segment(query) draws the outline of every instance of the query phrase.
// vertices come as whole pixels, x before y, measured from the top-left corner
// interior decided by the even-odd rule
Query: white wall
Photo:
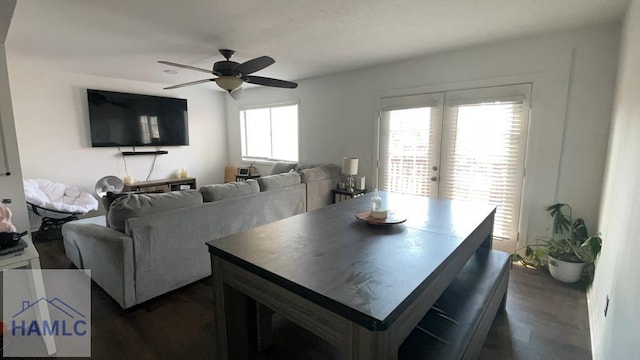
[[[184,98],[188,100],[189,131],[190,145],[181,147],[161,147],[170,154],[157,156],[155,167],[150,179],[174,178],[176,169],[187,168],[189,176],[196,177],[198,186],[223,181],[224,167],[227,163],[227,152],[224,93],[207,89],[191,88],[168,91],[162,89],[162,85],[58,71],[47,66],[46,62],[13,55],[9,52],[9,71],[18,141],[24,178],[45,178],[82,187],[93,192],[96,181],[105,175],[125,176],[124,162],[117,148],[91,148],[86,88]],[[153,162],[154,155],[125,157],[128,174],[138,180],[146,180]],[[137,151],[152,150],[156,148],[137,147]],[[130,146],[121,150],[131,150]]]
[[[361,159],[359,173],[367,176],[369,189],[372,185],[375,156],[374,146],[378,100],[381,96],[446,90],[521,82],[533,82],[532,104],[533,108],[530,124],[522,229],[530,238],[545,234],[549,223],[544,207],[557,201],[573,204],[577,215],[583,217],[592,228],[596,225],[615,82],[620,24],[612,23],[469,48],[376,67],[300,81],[297,90],[259,88],[246,90],[241,101],[227,100],[227,122],[230,163],[237,165],[241,164],[238,106],[299,100],[300,142],[300,161],[310,163],[332,162],[339,164],[343,156],[355,156]]]
[[[4,43],[15,5],[15,1],[3,1],[0,5],[0,41],[3,45],[0,45],[0,121],[3,132],[3,137],[0,141],[4,143],[11,175],[0,174],[0,199],[11,199],[12,203],[8,205],[13,214],[12,222],[16,227],[18,231],[24,231],[29,229],[27,213],[22,182],[22,175],[17,141],[12,106]]]
[[[603,247],[593,285],[589,294],[589,305],[594,359],[640,359],[640,348],[638,327],[640,323],[640,263],[637,258],[640,253],[640,186],[640,10],[640,1],[634,0],[629,7],[624,28],[615,107],[614,108],[604,193],[600,218],[600,227],[603,237]],[[608,315],[604,316],[607,295],[610,300]]]
[[[0,45],[0,114],[4,139],[0,141],[4,141],[8,160],[10,175],[6,177],[4,173],[0,175],[0,198],[5,199],[11,199],[12,203],[7,205],[11,210],[13,214],[12,222],[16,227],[19,232],[24,231],[29,229],[27,212],[22,182],[22,175],[21,164],[16,136],[16,130],[14,122],[14,115],[12,109],[12,99],[9,87],[9,80],[7,71],[6,56],[4,45]]]

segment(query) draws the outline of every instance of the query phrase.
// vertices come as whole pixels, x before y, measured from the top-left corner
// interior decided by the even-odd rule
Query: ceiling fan
[[[244,82],[252,84],[274,87],[287,88],[295,88],[299,85],[296,83],[272,78],[250,75],[275,63],[274,59],[268,56],[263,56],[252,59],[242,63],[231,61],[230,58],[235,54],[235,50],[223,49],[218,50],[226,60],[215,62],[211,70],[192,66],[165,61],[158,61],[158,63],[207,73],[217,76],[217,78],[204,79],[166,87],[164,89],[172,89],[214,81],[218,86],[231,94],[240,88]]]

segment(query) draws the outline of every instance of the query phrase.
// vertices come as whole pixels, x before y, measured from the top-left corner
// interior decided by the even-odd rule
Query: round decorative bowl
[[[408,219],[403,215],[394,211],[388,210],[387,212],[387,216],[383,218],[373,217],[370,210],[365,210],[357,213],[356,218],[361,221],[365,222],[372,225],[393,225],[403,223]]]

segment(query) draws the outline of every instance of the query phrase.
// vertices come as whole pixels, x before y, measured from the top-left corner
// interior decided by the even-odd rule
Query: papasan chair
[[[78,219],[78,215],[87,213],[98,209],[98,200],[90,193],[77,187],[44,179],[24,179],[23,182],[26,201],[29,209],[36,218],[41,218],[41,222],[34,240],[49,240],[61,238],[61,228],[64,223]]]

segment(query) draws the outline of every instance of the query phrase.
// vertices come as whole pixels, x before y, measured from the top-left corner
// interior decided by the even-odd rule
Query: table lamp
[[[344,157],[342,165],[342,172],[344,175],[348,175],[348,180],[347,189],[350,193],[354,191],[354,186],[353,175],[357,175],[358,169],[358,158],[348,157]]]

